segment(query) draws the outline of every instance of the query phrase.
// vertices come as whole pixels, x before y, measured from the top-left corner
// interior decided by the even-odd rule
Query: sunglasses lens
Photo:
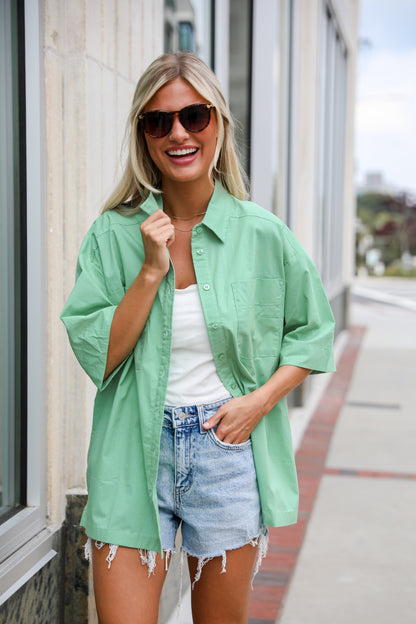
[[[172,126],[172,118],[170,114],[166,112],[162,111],[151,111],[146,113],[143,118],[143,127],[146,133],[155,138],[160,138],[166,135],[170,130]]]
[[[186,107],[177,112],[173,113],[159,110],[149,111],[140,116],[143,126],[144,131],[150,136],[154,138],[161,138],[165,136],[172,130],[174,115],[178,114],[180,122],[185,129],[189,132],[196,133],[201,131],[209,125],[211,110],[210,105],[204,104],[194,104]]]
[[[185,128],[187,130],[194,133],[202,131],[209,124],[210,118],[210,109],[204,104],[199,104],[186,107],[180,111],[179,116],[181,123]]]

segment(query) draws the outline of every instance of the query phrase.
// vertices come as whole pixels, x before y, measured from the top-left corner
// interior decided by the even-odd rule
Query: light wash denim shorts
[[[214,403],[183,407],[165,406],[160,448],[160,454],[157,487],[162,544],[167,563],[170,555],[175,552],[175,538],[180,525],[182,537],[182,552],[198,558],[197,572],[194,581],[198,581],[204,564],[214,557],[222,556],[222,571],[226,572],[226,552],[250,544],[259,548],[254,574],[258,571],[261,561],[267,550],[267,529],[263,525],[251,440],[238,444],[231,444],[220,441],[215,434],[216,427],[206,431],[202,426],[229,398]],[[156,552],[139,550],[142,563],[148,565],[149,574],[154,571]],[[107,560],[110,565],[117,551],[117,546],[111,545]],[[86,557],[91,555],[91,540],[86,544]],[[95,542],[96,547],[100,548],[105,544]]]

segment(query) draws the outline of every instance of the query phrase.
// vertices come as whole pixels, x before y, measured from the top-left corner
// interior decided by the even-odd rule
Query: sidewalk
[[[299,521],[296,525],[270,530],[270,550],[256,579],[250,602],[248,624],[331,624],[413,624],[416,619],[416,313],[411,306],[402,306],[388,297],[370,296],[360,294],[352,304],[351,329],[343,338],[336,373],[332,375],[310,415],[293,414],[293,430],[300,489]],[[189,590],[185,595],[179,620],[179,624],[191,624]]]
[[[354,303],[352,309],[352,329],[338,364],[338,371],[332,378],[308,426],[297,454],[301,500],[298,526],[273,531],[271,558],[267,563],[263,584],[255,588],[250,607],[250,624],[363,624],[412,624],[416,620],[416,313],[408,308],[397,307],[380,297]]]

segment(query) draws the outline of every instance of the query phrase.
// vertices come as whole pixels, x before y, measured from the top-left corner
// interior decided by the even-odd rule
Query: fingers
[[[250,437],[251,433],[260,419],[260,415],[256,403],[252,401],[250,395],[240,397],[236,397],[221,406],[214,415],[209,418],[203,425],[204,429],[208,430],[218,425],[215,434],[220,441],[231,444],[240,444],[246,442]]]
[[[250,436],[251,431],[242,425],[237,413],[232,410],[227,410],[228,404],[220,407],[218,411],[203,424],[204,429],[208,430],[218,425],[215,435],[220,441],[231,444],[238,444],[246,441]]]
[[[204,423],[203,424],[204,429],[210,429],[219,423],[223,416],[224,415],[221,407],[220,407],[215,414],[211,417]]]
[[[175,235],[175,231],[170,218],[162,210],[158,209],[143,222],[140,228],[144,242],[151,242],[160,245],[166,245],[166,242],[170,244],[174,241]]]
[[[161,275],[168,273],[170,261],[167,249],[175,240],[175,232],[170,218],[160,209],[151,215],[141,224],[140,229],[144,246],[145,258],[143,265],[146,269]]]

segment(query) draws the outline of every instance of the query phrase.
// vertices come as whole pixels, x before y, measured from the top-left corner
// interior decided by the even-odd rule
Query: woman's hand
[[[265,413],[262,406],[256,399],[255,392],[244,396],[231,399],[221,406],[214,415],[207,420],[202,426],[206,429],[210,429],[218,424],[216,432],[217,438],[223,442],[231,444],[240,444],[246,442],[250,437],[252,431]]]
[[[239,444],[248,440],[253,430],[263,416],[270,412],[274,405],[298,385],[310,374],[311,370],[291,365],[284,365],[278,368],[265,384],[249,394],[231,399],[220,407],[216,413],[203,424],[204,429],[209,429],[218,424],[216,435],[221,441],[232,444]]]
[[[140,228],[145,252],[145,259],[141,269],[145,272],[163,276],[169,271],[169,255],[167,249],[175,240],[175,231],[170,218],[159,208],[141,224]]]

